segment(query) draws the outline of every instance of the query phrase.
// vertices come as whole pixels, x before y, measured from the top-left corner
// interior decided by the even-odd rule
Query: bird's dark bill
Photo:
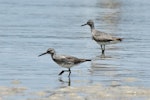
[[[81,25],[82,26],[88,25],[86,24],[88,23]]]
[[[47,52],[43,53],[38,56],[41,56],[47,54]]]

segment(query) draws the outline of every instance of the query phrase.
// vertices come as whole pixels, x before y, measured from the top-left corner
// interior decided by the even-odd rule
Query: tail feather
[[[81,62],[89,61],[93,61],[90,59],[80,59]]]
[[[84,61],[91,61],[91,59],[87,59]]]
[[[121,41],[124,39],[122,38],[118,38],[115,40]]]

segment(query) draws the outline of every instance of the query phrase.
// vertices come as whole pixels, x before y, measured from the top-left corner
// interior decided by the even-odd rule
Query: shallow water
[[[2,98],[5,100],[19,99],[25,100],[35,98],[32,93],[36,91],[53,91],[58,90],[69,85],[74,88],[92,86],[95,84],[101,84],[105,87],[124,86],[134,87],[138,88],[139,87],[150,88],[150,70],[149,66],[150,50],[149,40],[150,22],[150,2],[147,0],[94,0],[73,0],[75,1],[62,0],[58,2],[55,0],[10,0],[1,0],[0,3],[0,70],[0,86],[13,87],[25,87],[24,92],[20,94],[16,93],[9,96],[0,94],[0,100]],[[82,58],[92,58],[93,62],[87,62],[73,68],[72,69],[72,74],[69,80],[66,73],[59,77],[58,73],[63,69],[54,63],[51,59],[49,55],[47,55],[40,57],[36,57],[40,54],[46,51],[50,47],[54,48],[58,53],[63,54],[71,55]],[[123,42],[116,44],[106,46],[105,58],[101,58],[100,46],[94,41],[91,38],[90,28],[88,26],[80,27],[89,19],[93,19],[95,23],[95,27],[100,30],[109,33],[111,33],[116,36],[124,38]],[[146,95],[142,95],[141,100],[150,98]],[[136,97],[131,97],[131,99],[139,99],[141,98]],[[128,99],[123,97],[120,99]],[[90,97],[86,100],[91,100]],[[49,92],[45,92],[50,94]]]

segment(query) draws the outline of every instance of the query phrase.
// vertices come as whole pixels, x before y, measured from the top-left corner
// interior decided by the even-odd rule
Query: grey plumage
[[[71,73],[71,72],[70,68],[74,66],[87,61],[92,61],[89,59],[81,59],[76,57],[65,55],[57,55],[54,49],[53,48],[49,48],[46,52],[39,55],[40,56],[47,54],[51,54],[51,56],[54,62],[55,62],[62,67],[67,68],[68,68],[68,70],[64,70],[58,74],[60,75],[64,72],[66,71],[69,72],[69,77]]]
[[[93,33],[92,37],[96,42],[109,42],[118,41],[122,41],[122,39],[120,38],[113,37],[113,36],[107,33],[99,31],[95,29],[93,29],[92,32]],[[101,44],[102,43],[100,43],[100,44]],[[106,43],[106,44],[107,44],[108,43]]]
[[[93,40],[94,40],[99,44],[101,45],[102,53],[103,55],[105,50],[105,45],[115,43],[123,41],[122,40],[122,38],[118,38],[111,35],[107,33],[96,30],[94,26],[94,22],[91,20],[87,20],[89,21],[85,24],[81,25],[82,26],[89,25],[91,29],[92,36]]]

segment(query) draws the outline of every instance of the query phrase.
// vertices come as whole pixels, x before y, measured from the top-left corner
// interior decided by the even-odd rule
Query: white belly
[[[60,63],[62,64],[57,64],[60,66],[66,68],[70,68],[74,66],[74,64],[72,63],[67,64],[69,63]]]
[[[100,45],[106,45],[118,43],[120,41],[116,41],[104,42],[99,42],[95,41]]]
[[[105,45],[112,44],[110,42],[96,42],[100,45]]]

